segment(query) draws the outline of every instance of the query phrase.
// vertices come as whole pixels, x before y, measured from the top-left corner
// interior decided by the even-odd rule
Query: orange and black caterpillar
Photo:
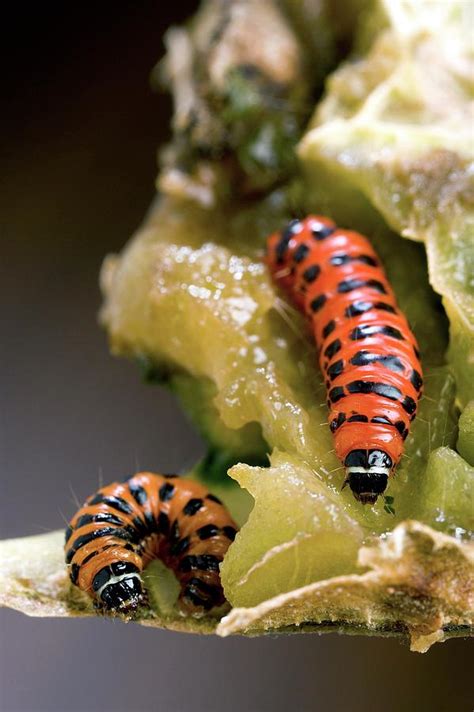
[[[102,488],[88,499],[71,520],[65,535],[65,554],[72,582],[92,597],[96,607],[104,612],[132,617],[136,610],[147,602],[140,573],[152,559],[159,558],[174,571],[180,583],[179,607],[183,613],[197,616],[225,603],[219,572],[219,566],[238,529],[221,501],[198,483],[172,475],[164,475],[142,472],[122,483],[114,483]]]
[[[309,216],[303,220],[293,220],[283,231],[269,236],[267,246],[267,263],[275,281],[289,294],[295,304],[308,316],[319,353],[319,362],[326,384],[330,428],[334,436],[336,454],[346,468],[346,480],[359,502],[373,504],[386,489],[389,477],[400,460],[411,423],[415,417],[423,383],[417,343],[405,317],[398,308],[395,296],[377,256],[366,237],[356,232],[340,229],[327,217]]]

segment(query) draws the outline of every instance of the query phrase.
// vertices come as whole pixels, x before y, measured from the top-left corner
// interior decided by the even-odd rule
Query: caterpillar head
[[[349,485],[356,499],[363,504],[374,504],[379,496],[385,491],[388,483],[388,478],[393,467],[393,463],[391,458],[386,452],[376,449],[367,450],[357,449],[349,452],[344,461],[346,469],[346,479],[343,486]]]
[[[96,596],[95,603],[96,609],[110,615],[122,617],[126,620],[132,620],[140,607],[146,605],[147,599],[137,567],[127,562],[120,561],[112,563],[110,567],[103,567],[94,578],[92,586]]]

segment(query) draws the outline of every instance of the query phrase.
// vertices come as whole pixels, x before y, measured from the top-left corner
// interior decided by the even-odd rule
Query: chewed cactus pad
[[[468,49],[469,23],[462,3],[438,3],[432,14],[411,0],[378,0],[369,26],[362,21],[353,39],[360,60],[341,63],[327,79],[327,88],[310,119],[307,107],[310,80],[306,73],[296,91],[294,74],[320,56],[323,69],[336,64],[336,48],[343,33],[324,11],[312,14],[287,0],[288,20],[272,2],[249,3],[246,12],[257,5],[259,19],[270,8],[273,32],[263,38],[260,54],[249,42],[233,42],[225,53],[222,44],[243,30],[238,24],[211,47],[213,3],[205,3],[192,28],[170,34],[166,73],[176,97],[175,140],[167,152],[159,181],[160,193],[144,223],[122,253],[105,259],[101,276],[104,300],[100,315],[114,354],[139,362],[147,377],[171,389],[209,444],[209,454],[191,473],[222,499],[241,528],[219,568],[225,596],[233,608],[224,618],[183,616],[176,607],[177,581],[169,570],[155,562],[145,576],[149,604],[136,618],[145,625],[221,635],[321,631],[408,636],[413,650],[424,651],[435,642],[472,633],[474,625],[474,466],[474,303],[472,298],[474,198],[469,111],[472,78]],[[263,260],[266,237],[296,216],[327,214],[343,227],[364,232],[373,244],[420,346],[425,385],[417,419],[413,423],[399,467],[376,506],[362,506],[343,485],[344,469],[335,455],[316,350],[303,316],[276,290]],[[70,584],[63,554],[63,532],[1,542],[0,602],[9,607],[37,616],[95,615],[89,598]],[[268,62],[277,35],[290,61],[283,67]],[[173,73],[173,58],[180,47],[189,62]],[[196,61],[208,91],[195,81],[192,64]],[[305,25],[326,42],[313,45],[304,30]],[[191,98],[197,111],[195,122],[185,113]],[[278,122],[271,118],[274,105],[279,106]]]

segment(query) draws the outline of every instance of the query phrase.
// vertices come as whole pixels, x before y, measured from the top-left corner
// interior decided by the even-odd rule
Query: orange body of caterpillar
[[[423,383],[417,343],[405,317],[398,308],[395,296],[377,256],[367,238],[356,232],[339,228],[330,219],[320,216],[310,216],[302,220],[294,220],[283,231],[269,236],[267,246],[267,263],[275,281],[309,318],[319,354],[319,363],[327,388],[330,427],[333,432],[336,454],[346,467],[347,481],[357,499],[364,503],[374,503],[383,492],[402,454],[411,423],[415,417]]]
[[[110,613],[119,613],[130,616],[147,601],[140,573],[152,559],[160,559],[175,572],[181,587],[179,606],[185,614],[200,615],[225,603],[218,567],[238,529],[223,504],[203,486],[195,482],[174,476],[142,472],[122,483],[112,483],[91,496],[72,519],[66,531],[65,554],[72,582],[92,597],[97,608]]]

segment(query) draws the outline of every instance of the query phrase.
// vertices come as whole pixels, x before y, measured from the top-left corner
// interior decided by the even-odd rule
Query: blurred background
[[[11,6],[3,18],[8,56],[3,66],[2,154],[0,227],[2,249],[0,291],[2,335],[0,380],[1,538],[36,534],[62,527],[75,510],[74,496],[81,501],[99,485],[142,469],[186,470],[205,450],[166,390],[142,384],[136,367],[109,356],[105,337],[96,323],[100,299],[98,275],[102,259],[108,252],[120,250],[143,216],[153,196],[157,146],[169,137],[170,97],[151,93],[148,80],[151,68],[163,51],[162,34],[171,23],[183,21],[197,6],[197,2],[134,2],[61,5]],[[1,670],[0,709],[5,712],[25,711],[117,712],[154,710],[208,712],[311,710],[457,711],[473,709],[473,696],[468,671],[473,651],[472,642],[456,640],[437,646],[421,657],[394,640],[314,635],[257,639],[199,637],[98,620],[39,620],[3,609],[0,613]]]

